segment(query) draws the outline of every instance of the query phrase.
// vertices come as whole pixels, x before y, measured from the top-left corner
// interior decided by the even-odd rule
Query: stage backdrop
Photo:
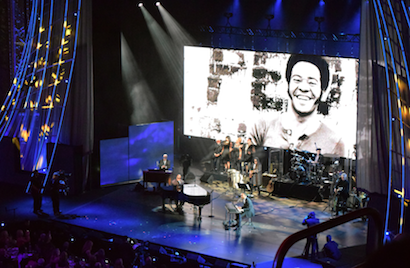
[[[275,126],[270,122],[285,121],[284,117],[291,107],[292,103],[288,93],[288,83],[286,77],[286,66],[291,55],[284,53],[258,52],[253,51],[185,46],[184,51],[184,135],[215,139],[230,136],[233,141],[238,137],[261,137],[261,128],[265,130],[267,137],[259,144],[267,147],[289,149],[282,145],[278,146],[269,140],[269,133]],[[354,157],[353,153],[356,142],[358,59],[351,58],[329,57],[322,57],[328,64],[329,74],[329,84],[320,97],[321,102],[326,104],[325,113],[317,113],[318,121],[325,125],[327,130],[326,136],[335,136],[343,146],[338,146],[339,150],[322,150],[322,154],[334,154],[345,157]],[[322,138],[314,141],[318,147],[326,147],[327,139]],[[311,145],[308,151],[315,151],[315,147]],[[289,133],[296,130],[288,129]]]
[[[143,175],[143,170],[153,169],[157,169],[157,162],[161,160],[164,153],[167,153],[172,167],[174,166],[174,122],[161,122],[156,123],[137,125],[129,127],[129,137],[125,138],[106,140],[101,141],[100,145],[101,173],[101,185],[110,185],[118,183],[124,183],[141,179]]]

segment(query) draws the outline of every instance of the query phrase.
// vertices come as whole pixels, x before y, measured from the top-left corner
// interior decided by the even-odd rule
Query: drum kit
[[[294,151],[291,158],[290,163],[290,175],[292,179],[298,182],[321,183],[321,179],[322,179],[325,167],[323,164],[313,163],[312,156],[314,160],[314,154],[304,151]]]

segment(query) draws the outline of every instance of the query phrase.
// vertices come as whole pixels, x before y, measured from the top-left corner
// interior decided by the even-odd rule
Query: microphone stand
[[[213,218],[214,217],[213,212],[213,195],[212,197],[213,189],[211,192],[211,215],[210,215],[207,217]]]

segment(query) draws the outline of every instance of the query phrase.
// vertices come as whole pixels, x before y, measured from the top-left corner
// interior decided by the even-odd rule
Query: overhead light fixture
[[[234,14],[230,12],[226,12],[225,14],[224,12],[224,16],[227,18],[227,22],[225,26],[229,26],[230,28],[231,25],[229,21],[229,20],[233,15]]]
[[[315,17],[315,21],[319,23],[320,23],[324,21],[324,17],[320,16],[316,16],[318,17]]]
[[[143,5],[143,3],[141,1],[138,5],[139,8],[140,6],[140,9]]]
[[[156,2],[156,6],[160,6],[162,4],[160,2]]]
[[[229,19],[230,18],[233,16],[233,13],[229,12],[225,12],[227,13],[224,13],[224,16]]]

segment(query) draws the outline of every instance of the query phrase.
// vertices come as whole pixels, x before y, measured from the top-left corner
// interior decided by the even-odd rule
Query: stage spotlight
[[[318,16],[316,18],[315,16],[315,21],[319,23],[323,22],[324,21],[324,17]]]
[[[140,6],[140,9],[143,5],[143,3],[141,1],[138,5],[139,8]]]
[[[162,4],[160,2],[155,2],[157,3],[154,5],[159,6]]]
[[[224,13],[224,16],[229,19],[230,18],[233,16],[233,13],[229,12],[225,12],[227,13]]]
[[[264,16],[266,17],[265,18],[270,21],[271,20],[275,17],[274,16],[273,14],[268,14]]]

